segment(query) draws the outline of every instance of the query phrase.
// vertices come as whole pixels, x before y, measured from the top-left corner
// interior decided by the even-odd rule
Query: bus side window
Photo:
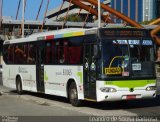
[[[80,64],[81,62],[81,52],[82,50],[80,46],[72,46],[74,47],[69,47],[69,64]]]
[[[8,50],[9,46],[8,45],[4,45],[3,53],[3,57],[6,64],[8,64]]]
[[[45,47],[45,64],[54,64],[55,61],[54,56],[54,42],[50,41],[51,42],[46,42]]]
[[[61,44],[58,46],[58,63],[63,64],[69,63],[68,62],[68,43],[69,42],[65,41],[60,42],[62,41],[58,42]]]
[[[35,64],[36,51],[35,47],[36,48],[34,45],[35,44],[29,44],[28,47],[28,52],[27,63],[30,64]]]
[[[13,64],[14,62],[14,45],[9,45],[8,48],[8,64]]]
[[[68,54],[68,63],[72,65],[82,64],[83,62],[83,51],[82,47],[84,38],[83,36],[79,36],[77,37],[73,37],[69,38]]]
[[[59,46],[58,49],[58,59],[60,64],[63,64],[65,61],[64,55],[64,51],[63,46]]]
[[[51,42],[46,42],[46,43],[45,47],[46,45],[45,52],[45,64],[50,64],[51,62]]]
[[[52,64],[56,63],[55,62],[55,42],[52,41],[51,52],[51,56]]]
[[[15,48],[15,63],[18,64],[25,64],[26,62],[26,58],[27,56],[24,50],[24,46],[20,45],[16,45]]]

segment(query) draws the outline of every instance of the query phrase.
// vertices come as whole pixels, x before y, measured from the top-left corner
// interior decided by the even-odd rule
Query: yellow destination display
[[[111,68],[105,68],[105,74],[110,75],[114,75],[123,73],[122,72],[122,71],[120,67],[113,67]]]

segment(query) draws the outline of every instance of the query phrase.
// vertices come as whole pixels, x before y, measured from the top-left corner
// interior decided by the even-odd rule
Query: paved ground
[[[117,108],[119,109],[114,108],[118,105],[116,104],[121,104],[124,102],[116,103],[100,103],[84,102],[83,106],[81,107],[74,107],[69,104],[67,99],[60,97],[53,96],[49,95],[38,94],[36,93],[26,92],[22,95],[17,95],[16,91],[12,90],[9,90],[8,88],[1,86],[0,85],[0,90],[2,94],[1,98],[6,99],[13,99],[21,101],[22,100],[25,102],[23,103],[27,102],[33,104],[35,104],[43,106],[49,106],[52,108],[53,106],[53,110],[57,111],[54,108],[55,107],[59,107],[57,108],[64,109],[70,111],[74,111],[75,113],[71,116],[77,116],[76,112],[81,113],[83,114],[81,115],[87,115],[104,116],[112,116],[113,114],[116,116],[121,116],[128,115],[133,116],[137,114],[131,112],[127,112],[127,111]],[[70,115],[67,111],[67,113],[59,112],[58,112],[55,114],[53,111],[52,115],[59,115],[65,116],[66,115]],[[9,106],[12,106],[12,103],[9,104],[9,102],[8,102]],[[19,101],[15,101],[16,104]],[[3,103],[1,104],[1,100],[0,103],[1,106]],[[36,116],[38,113],[35,113]],[[40,116],[42,114],[40,113],[39,113]],[[1,107],[0,108],[0,110],[2,110]],[[23,113],[19,113],[20,115]],[[25,114],[28,115],[28,113]],[[48,115],[48,113],[45,114]],[[7,105],[3,105],[5,106]],[[23,109],[25,109],[24,107]],[[33,113],[32,115],[34,115]]]
[[[52,106],[52,107],[48,104],[46,102],[42,102],[37,100],[33,101],[32,100],[28,101],[24,99],[22,99],[17,95],[4,95],[0,97],[0,115],[3,116],[35,116],[85,116],[86,114],[79,112],[58,107],[59,106]]]
[[[69,115],[75,116],[80,115],[84,115],[89,116],[87,115],[104,116],[131,116],[136,116],[143,115],[147,116],[149,115],[160,116],[160,99],[159,95],[158,97],[154,99],[142,100],[129,101],[109,102],[96,103],[90,102],[84,102],[83,106],[81,107],[73,107],[69,104],[65,98],[48,95],[39,94],[28,92],[20,96],[14,91],[7,89],[6,87],[0,86],[0,90],[2,94],[0,98],[0,110],[4,110],[8,111],[9,107],[14,109],[10,112],[12,113],[16,113],[16,115],[29,115],[29,111],[33,109],[34,112],[32,113],[33,117],[35,115],[42,115],[41,111],[36,112],[40,107],[44,108],[44,110],[50,108],[49,111],[52,111],[48,113],[47,112],[43,112],[46,113],[43,115],[51,115],[55,116],[60,115],[64,116]],[[24,113],[21,113],[19,109],[19,114],[13,111],[17,107],[14,107],[16,103],[18,103],[17,108],[22,109]],[[4,107],[9,106],[8,109]],[[35,105],[35,108],[31,107]],[[26,105],[26,107],[22,107]],[[65,111],[66,109],[66,112],[62,112]],[[7,102],[4,101],[9,101]],[[11,103],[13,102],[14,104]],[[30,110],[29,108],[30,105]],[[59,108],[60,110],[57,109]]]

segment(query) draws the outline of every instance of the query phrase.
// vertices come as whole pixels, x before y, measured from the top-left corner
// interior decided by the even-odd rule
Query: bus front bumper
[[[140,90],[136,90],[132,92],[128,91],[118,91],[114,93],[115,92],[111,93],[109,93],[101,92],[100,90],[98,91],[97,92],[97,102],[106,101],[114,101],[127,100],[142,99],[151,98],[155,98],[156,96],[156,92],[155,90],[153,91]]]

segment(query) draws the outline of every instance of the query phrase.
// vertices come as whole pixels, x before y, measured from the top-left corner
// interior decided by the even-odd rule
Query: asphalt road
[[[16,91],[8,89],[8,88],[0,86],[0,91],[1,89],[2,94],[0,97],[0,114],[23,115],[30,115],[30,114],[34,116],[49,115],[56,116],[60,115],[65,116],[72,115],[70,116],[84,115],[89,116],[87,115],[104,116],[144,116],[160,116],[160,97],[158,96],[154,99],[139,100],[129,101],[108,102],[95,103],[93,102],[84,102],[82,107],[72,107],[65,98],[50,95],[46,95],[38,93],[25,92],[23,95],[17,95]],[[9,111],[10,108],[12,108],[12,111]],[[20,111],[23,110],[23,112]],[[45,110],[40,110],[43,109]],[[41,112],[44,111],[43,113]]]
[[[48,104],[44,102],[38,101],[31,101],[33,100],[28,101],[19,97],[18,95],[12,95],[14,94],[10,95],[2,95],[0,98],[0,115],[3,116],[9,115],[10,116],[61,116],[59,115],[66,116],[82,116],[87,115],[79,112],[76,112],[72,110],[68,110],[63,108],[60,108],[56,106],[52,106],[52,107]]]

